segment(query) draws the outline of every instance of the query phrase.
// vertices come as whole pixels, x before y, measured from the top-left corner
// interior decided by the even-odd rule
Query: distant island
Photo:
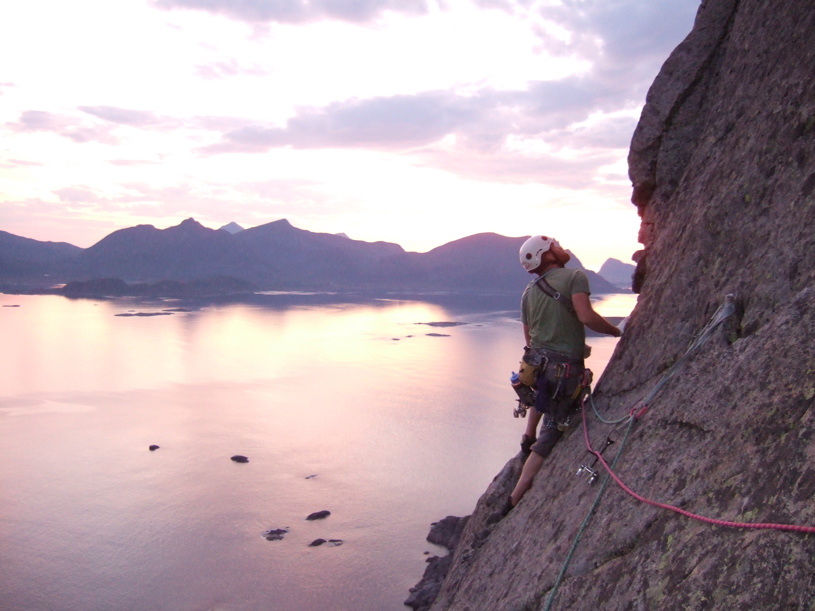
[[[7,292],[49,292],[75,297],[120,296],[162,297],[195,297],[273,291],[366,291],[411,292],[432,291],[476,293],[520,292],[530,279],[517,262],[517,252],[526,237],[507,237],[492,233],[477,234],[445,244],[426,253],[407,252],[395,243],[355,241],[344,235],[311,232],[294,227],[285,219],[246,229],[232,222],[218,230],[206,228],[192,218],[162,231],[151,225],[141,225],[113,232],[86,250],[66,243],[42,242],[0,231],[0,290]],[[568,266],[582,269],[588,274],[593,294],[627,292],[634,266],[610,258],[603,267],[611,275],[609,279],[584,268],[575,255]]]

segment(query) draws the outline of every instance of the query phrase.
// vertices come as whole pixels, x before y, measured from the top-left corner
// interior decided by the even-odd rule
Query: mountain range
[[[295,290],[350,291],[358,290],[415,291],[474,291],[485,292],[520,291],[530,279],[518,263],[518,250],[526,237],[507,237],[492,233],[477,234],[445,244],[426,253],[407,252],[399,245],[386,242],[365,242],[338,235],[312,232],[294,227],[285,219],[244,230],[233,222],[219,230],[207,228],[191,218],[164,230],[145,224],[113,232],[86,250],[66,243],[41,242],[0,231],[0,284],[44,287],[65,284],[80,292],[103,286],[107,287],[152,286],[148,293],[177,292],[190,284],[209,291]],[[573,256],[569,266],[586,270],[594,293],[621,292],[616,276],[614,283],[587,269]],[[108,284],[98,285],[103,278]]]

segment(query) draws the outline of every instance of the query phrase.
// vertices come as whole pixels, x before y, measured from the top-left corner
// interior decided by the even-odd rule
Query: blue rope
[[[593,409],[595,415],[601,422],[605,424],[612,425],[619,424],[626,421],[630,417],[627,415],[622,417],[616,420],[611,421],[603,418],[597,409],[595,405],[592,393],[589,393],[588,398],[591,405]]]

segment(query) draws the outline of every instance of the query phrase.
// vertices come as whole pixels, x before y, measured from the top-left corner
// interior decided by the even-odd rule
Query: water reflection
[[[0,599],[11,608],[298,609],[398,609],[423,570],[428,524],[448,514],[467,514],[494,475],[515,452],[523,422],[512,418],[513,394],[506,380],[520,357],[522,342],[516,297],[504,310],[478,310],[471,299],[457,305],[403,299],[314,303],[311,296],[262,296],[275,302],[184,304],[191,311],[152,317],[119,317],[118,313],[157,312],[180,304],[76,300],[0,295],[0,303],[21,306],[0,309],[0,337],[4,338],[0,371],[0,485],[5,493],[0,498]],[[596,372],[616,341],[593,339]],[[260,536],[265,529],[291,527],[283,541],[269,542]],[[343,539],[337,548],[308,548],[317,537]],[[305,522],[305,515],[325,508],[333,513],[325,521]],[[233,464],[228,457],[237,453],[251,457],[247,465]],[[421,322],[466,322],[455,327],[431,327]]]

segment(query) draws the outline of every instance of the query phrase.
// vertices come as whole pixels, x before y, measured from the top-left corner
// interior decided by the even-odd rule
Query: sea
[[[518,451],[525,420],[513,417],[516,397],[508,381],[522,354],[523,340],[517,296],[389,295],[384,297],[297,293],[264,293],[248,299],[199,302],[67,298],[51,295],[0,295],[0,609],[66,611],[115,610],[276,610],[399,610],[424,571],[428,557],[447,553],[426,541],[431,523],[450,515],[469,515],[494,476]],[[634,308],[636,294],[592,296],[595,309],[605,316],[624,317]],[[613,337],[593,337],[588,365],[598,379],[617,343]],[[331,512],[323,519],[306,519],[319,511]]]

